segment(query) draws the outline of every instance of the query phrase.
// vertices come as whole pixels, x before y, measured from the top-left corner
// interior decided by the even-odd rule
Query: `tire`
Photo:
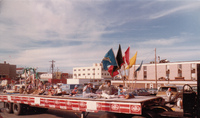
[[[151,112],[152,111],[155,113],[161,113],[167,111],[173,112],[173,111],[170,107],[166,106],[155,106],[151,108]]]
[[[4,105],[4,107],[7,113],[13,113],[12,103],[10,103],[6,102]]]
[[[19,115],[22,114],[22,105],[18,103],[14,103],[13,106],[13,111],[15,115]]]
[[[146,111],[143,116],[146,118],[158,118],[158,115],[155,113],[151,111]]]

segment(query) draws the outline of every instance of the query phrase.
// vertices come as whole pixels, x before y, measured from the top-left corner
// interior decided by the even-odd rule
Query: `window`
[[[78,71],[81,71],[79,68]]]
[[[182,77],[182,73],[178,73],[178,77]]]
[[[76,71],[76,69],[73,70]]]
[[[87,74],[90,75],[90,73]]]
[[[143,77],[145,81],[147,78],[147,71],[144,71],[143,75],[144,73],[144,76]]]
[[[182,69],[182,64],[178,64],[178,68],[181,69]]]
[[[78,76],[81,76],[81,74],[78,74]]]
[[[85,71],[85,69],[82,70]]]
[[[95,68],[92,69],[95,70]]]
[[[85,75],[85,73],[82,74]]]
[[[90,71],[90,69],[87,70]]]
[[[146,71],[147,71],[147,67],[145,66],[143,66],[143,70]]]
[[[169,68],[169,65],[166,65],[166,69],[168,72]]]
[[[196,66],[194,62],[192,65],[191,63],[192,69],[195,69],[195,65]]]
[[[134,78],[137,79],[137,72],[134,72]]]
[[[95,73],[92,74],[95,75]]]

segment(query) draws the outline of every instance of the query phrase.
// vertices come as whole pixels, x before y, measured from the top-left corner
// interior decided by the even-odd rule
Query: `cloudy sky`
[[[138,64],[143,60],[145,64],[154,60],[154,49],[157,48],[157,55],[161,57],[161,59],[167,59],[172,62],[181,61],[187,61],[200,60],[200,0],[124,0],[0,0],[0,63],[7,61],[8,63],[17,65],[17,67],[38,67],[38,71],[48,71],[50,67],[50,60],[56,60],[55,65],[60,71],[73,73],[72,72],[73,67],[92,66],[93,63],[99,63],[110,48],[113,48],[116,55],[118,49],[118,45],[121,44],[123,53],[129,46],[131,50],[130,55],[132,57],[136,51],[138,51],[137,64]]]

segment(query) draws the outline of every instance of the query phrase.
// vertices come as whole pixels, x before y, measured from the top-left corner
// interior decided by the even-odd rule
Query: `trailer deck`
[[[2,102],[9,103],[13,103],[26,104],[31,106],[47,108],[61,109],[66,110],[74,110],[88,112],[92,112],[105,111],[119,113],[134,114],[141,115],[142,113],[142,109],[153,104],[159,104],[163,100],[161,97],[151,96],[135,96],[135,98],[128,99],[122,98],[114,98],[110,99],[98,98],[83,98],[79,97],[61,96],[54,96],[40,95],[36,95],[16,94],[0,94],[0,101]]]

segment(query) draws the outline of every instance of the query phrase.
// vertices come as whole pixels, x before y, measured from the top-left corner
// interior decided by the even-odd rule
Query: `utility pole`
[[[157,90],[157,62],[156,51],[156,47],[155,50],[155,78],[156,84],[155,85]]]
[[[53,74],[54,68],[54,63],[55,61],[53,60],[48,62],[51,62],[51,67],[50,67],[52,71],[52,80],[54,78]]]

